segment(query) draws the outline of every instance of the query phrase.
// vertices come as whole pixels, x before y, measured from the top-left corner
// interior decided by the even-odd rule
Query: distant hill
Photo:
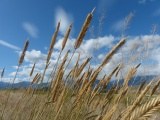
[[[23,81],[23,82],[15,83],[11,86],[13,87],[11,88],[16,89],[21,87],[22,88],[28,88],[30,86],[31,82]],[[3,89],[10,88],[12,83],[0,82],[0,89]],[[32,87],[35,88],[37,87],[38,89],[39,85],[33,84]],[[42,86],[47,86],[47,83],[43,83]]]
[[[151,75],[153,76],[149,75],[151,76],[140,76],[134,77],[129,81],[128,85],[130,86],[134,86],[139,85],[144,81],[146,81],[146,83],[149,83],[152,79],[156,77],[157,76]],[[21,86],[22,88],[26,88],[30,86],[31,82],[23,81],[24,82],[14,83],[12,87],[12,88],[16,89],[20,87]],[[9,83],[4,82],[0,82],[0,89],[5,89],[9,87],[10,86],[12,85]],[[114,85],[115,85],[117,81],[115,80],[111,80],[113,81],[110,81],[107,87],[107,89],[109,89]],[[123,83],[123,79],[121,79],[119,83],[119,85],[122,85]],[[31,87],[35,88],[39,86],[40,85],[35,85],[35,84]],[[94,85],[98,84],[100,80],[96,80],[95,84]],[[47,83],[43,83],[42,86],[47,86]]]
[[[151,75],[149,76],[138,76],[131,78],[131,79],[128,84],[130,86],[135,86],[139,85],[144,81],[146,81],[146,83],[149,83],[152,79],[156,77],[155,75]],[[114,80],[110,81],[107,87],[107,89],[109,89],[118,82],[116,81],[118,80]],[[122,78],[119,82],[119,86],[121,86],[122,85],[124,80]],[[99,83],[99,81],[98,79],[95,83],[95,85]]]

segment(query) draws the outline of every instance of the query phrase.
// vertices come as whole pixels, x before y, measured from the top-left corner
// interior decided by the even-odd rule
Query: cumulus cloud
[[[36,50],[32,49],[34,50],[28,51],[26,51],[25,61],[28,62],[40,62],[46,60],[46,55],[41,52],[42,51]]]
[[[64,51],[68,50],[73,48],[74,44],[73,44],[75,40],[74,38],[70,38],[66,41],[68,42],[66,43]],[[61,50],[62,46],[63,38],[60,38],[56,43],[54,46],[55,49],[60,50]]]
[[[124,63],[123,67],[122,72],[123,77],[125,77],[130,68],[137,65],[137,64],[141,62],[142,63],[137,72],[137,75],[156,75],[160,74],[159,69],[160,71],[160,60],[159,62],[160,56],[159,54],[160,50],[159,46],[160,44],[160,35],[157,34],[155,35],[130,36],[127,40],[127,43],[118,51],[116,53],[111,60],[105,67],[102,71],[98,77],[98,80],[102,78],[104,74],[108,75],[119,63]],[[118,42],[119,38],[111,35],[107,36],[105,36],[98,39],[98,43],[96,39],[92,39],[84,40],[84,41],[81,46],[76,52],[73,57],[67,69],[66,70],[65,75],[73,68],[75,64],[78,57],[79,53],[81,54],[79,62],[79,66],[83,62],[90,56],[94,56],[93,46],[95,45],[95,41],[98,45],[97,52],[97,57],[92,57],[92,59],[90,63],[91,67],[91,68],[95,69],[101,62],[111,48]],[[33,64],[33,62],[36,62],[35,70],[34,74],[38,72],[38,73],[42,73],[45,66],[46,58],[47,54],[37,50],[26,51],[25,61],[25,65],[21,66],[20,70],[17,77],[21,77],[25,78],[21,80],[27,80],[29,74]],[[51,59],[51,63],[46,72],[45,81],[47,81],[49,76],[57,61],[58,57],[60,53],[60,49],[62,40],[60,37],[58,41],[55,45]],[[68,56],[67,63],[72,55],[73,46],[68,45],[68,46],[64,52],[63,50],[61,57],[58,62],[60,64],[63,58],[66,53],[67,49],[72,49]],[[76,40],[74,39],[70,39],[66,42],[72,43]],[[9,74],[13,77],[15,75],[15,71]],[[16,69],[18,67],[16,66],[12,66]],[[104,49],[107,48],[106,50]],[[117,78],[112,78],[115,79]]]
[[[55,17],[54,15],[55,21],[54,25],[56,25],[54,27],[56,28],[58,22],[60,21],[61,22],[60,29],[59,30],[62,35],[64,35],[68,27],[73,21],[73,16],[69,13],[66,12],[63,8],[59,7],[58,7],[55,12]]]
[[[81,46],[76,52],[73,57],[70,64],[67,69],[65,75],[73,68],[80,52],[81,55],[80,60],[79,65],[87,59],[87,57],[92,56],[93,51],[93,47],[94,45],[97,41],[98,39],[98,48],[96,49],[100,49],[103,47],[108,47],[110,48],[113,43],[115,39],[115,37],[111,35],[107,36],[106,36],[96,39],[92,39],[84,40],[84,41]],[[24,65],[20,67],[20,70],[18,74],[18,77],[22,77],[26,78],[29,74],[33,63],[36,62],[36,66],[35,68],[37,71],[42,73],[46,63],[46,58],[47,54],[45,54],[38,50],[32,49],[34,50],[28,51],[27,50],[26,55],[24,60],[25,62],[25,64],[28,63],[27,65]],[[56,43],[53,51],[51,59],[51,63],[49,67],[46,72],[46,76],[45,77],[49,76],[53,68],[57,61],[58,57],[60,53],[61,48],[61,44],[63,40],[63,38],[59,38],[59,39]],[[61,57],[59,61],[59,64],[63,58],[68,50],[70,49],[71,51],[68,56],[69,59],[72,55],[72,52],[74,48],[73,45],[73,44],[76,39],[72,38],[70,39],[68,39],[66,46],[63,52],[62,53]],[[15,74],[15,72],[13,72],[9,74],[13,77]],[[13,66],[13,68],[17,69],[17,66]],[[67,63],[69,60],[68,58]],[[84,50],[85,52],[85,53],[83,52]],[[20,56],[20,51],[19,54]]]
[[[19,77],[28,78],[29,77],[32,67],[29,66],[25,67],[23,65],[17,75]],[[39,69],[35,68],[34,70],[33,77],[36,73],[40,73],[42,71]],[[9,74],[9,76],[14,77],[16,73],[17,72],[13,72]],[[28,80],[29,80],[30,79],[28,79]]]
[[[145,70],[145,73],[148,75],[156,75],[160,74],[159,70],[159,66],[158,66],[160,62],[159,61],[159,56],[160,56],[156,51],[158,50],[160,43],[158,40],[159,38],[160,40],[160,35],[144,35],[142,36],[138,36],[130,37],[130,38],[123,48],[123,54],[124,52],[127,60],[128,58],[128,62],[124,62],[126,63],[130,63],[130,65],[134,65],[140,62],[142,63],[141,68],[141,70],[139,70],[139,73],[143,74]]]
[[[93,55],[92,53],[94,52],[94,47],[97,46],[96,50],[98,50],[104,47],[108,48],[112,48],[111,47],[113,43],[113,42],[117,40],[117,38],[111,35],[108,36],[100,37],[96,39],[92,39],[86,40],[82,43],[81,47],[80,47],[86,54]]]
[[[24,29],[28,34],[30,36],[34,38],[38,38],[38,28],[33,24],[28,22],[24,22],[23,21],[22,26]]]
[[[10,48],[16,50],[20,50],[20,48],[5,41],[1,40],[0,41],[0,45],[2,45]]]

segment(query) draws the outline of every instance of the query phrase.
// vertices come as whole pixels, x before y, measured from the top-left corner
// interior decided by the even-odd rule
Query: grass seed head
[[[103,68],[108,62],[109,62],[112,57],[116,52],[117,51],[126,43],[126,39],[122,39],[116,46],[111,49],[111,50],[106,56],[103,60],[100,66],[98,66]]]
[[[1,73],[1,79],[4,75],[4,73],[5,69],[4,67]]]
[[[60,23],[59,21],[55,32],[53,36],[52,35],[52,39],[50,45],[50,46],[47,57],[46,62],[46,64],[48,64],[51,56],[54,45],[57,37],[60,25]]]
[[[32,75],[35,67],[35,63],[34,63],[31,70],[30,74],[30,78]]]
[[[25,54],[27,50],[29,43],[28,39],[25,43],[23,50],[21,53],[19,61],[19,66],[22,64],[25,56]]]
[[[68,29],[64,37],[62,45],[62,51],[64,49],[69,36],[70,32],[72,28],[72,23],[68,28]]]
[[[78,49],[83,41],[85,35],[88,29],[92,19],[94,10],[96,9],[94,8],[91,13],[89,13],[82,27],[77,39],[76,40],[74,46],[75,49]]]

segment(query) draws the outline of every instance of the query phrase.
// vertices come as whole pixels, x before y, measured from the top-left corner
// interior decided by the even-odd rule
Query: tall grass
[[[69,73],[65,75],[67,68],[71,61],[76,50],[81,46],[82,42],[92,20],[94,10],[90,13],[89,13],[74,44],[74,50],[70,58],[68,58],[69,50],[66,53],[66,54],[60,63],[58,63],[62,52],[64,49],[72,27],[70,24],[63,41],[61,51],[59,55],[58,59],[50,75],[51,81],[48,80],[49,86],[47,90],[42,87],[33,88],[32,86],[35,84],[42,86],[45,76],[46,71],[50,63],[52,52],[60,26],[60,21],[58,24],[55,32],[52,38],[46,61],[46,65],[42,74],[37,72],[30,85],[27,89],[20,89],[14,92],[13,92],[11,88],[0,92],[0,102],[2,105],[0,106],[1,112],[1,120],[65,120],[129,120],[146,119],[150,118],[159,111],[160,107],[160,97],[156,93],[160,83],[160,79],[152,88],[153,80],[148,85],[144,82],[140,85],[136,92],[135,90],[136,88],[128,86],[128,84],[131,79],[136,73],[141,64],[131,67],[127,74],[125,75],[123,84],[119,86],[120,77],[118,80],[108,91],[106,89],[110,81],[115,74],[116,78],[122,67],[121,63],[116,66],[113,70],[110,70],[110,73],[105,75],[101,78],[99,83],[95,87],[94,84],[98,77],[100,73],[112,58],[117,51],[124,46],[127,41],[127,38],[122,38],[110,51],[104,58],[96,69],[90,69],[90,61],[93,57],[88,57],[81,65],[79,64],[81,55],[79,55],[75,64]],[[23,62],[28,45],[29,42],[27,41],[19,59],[18,67],[13,83],[14,83],[17,74],[20,66]],[[33,75],[36,64],[34,63],[30,73],[30,77]],[[1,75],[1,80],[4,74],[4,69],[3,68]]]

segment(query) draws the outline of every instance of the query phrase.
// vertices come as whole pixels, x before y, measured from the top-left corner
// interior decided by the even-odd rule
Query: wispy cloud
[[[63,8],[59,7],[58,7],[55,12],[55,17],[54,15],[55,19],[55,23],[54,24],[56,28],[58,22],[61,21],[61,23],[60,30],[59,28],[61,34],[64,35],[68,27],[73,21],[73,16],[65,11]]]
[[[98,11],[101,12],[103,10],[111,8],[117,1],[118,0],[100,0],[98,4]]]
[[[20,48],[11,44],[6,42],[2,40],[0,40],[0,45],[1,45],[11,48],[15,50],[20,50]]]
[[[34,38],[37,38],[38,36],[38,29],[35,25],[28,22],[24,22],[23,21],[22,26],[24,29],[28,34],[30,36]]]
[[[111,29],[115,31],[115,32],[119,32],[122,31],[124,23],[124,19],[121,19],[117,21],[112,25]]]
[[[45,45],[44,50],[48,50],[48,47],[46,46]]]
[[[148,2],[155,2],[157,0],[139,0],[138,3],[141,4],[146,4]]]
[[[145,4],[147,0],[139,0],[138,3],[141,4]]]
[[[160,8],[158,8],[153,14],[153,16],[160,16]]]

